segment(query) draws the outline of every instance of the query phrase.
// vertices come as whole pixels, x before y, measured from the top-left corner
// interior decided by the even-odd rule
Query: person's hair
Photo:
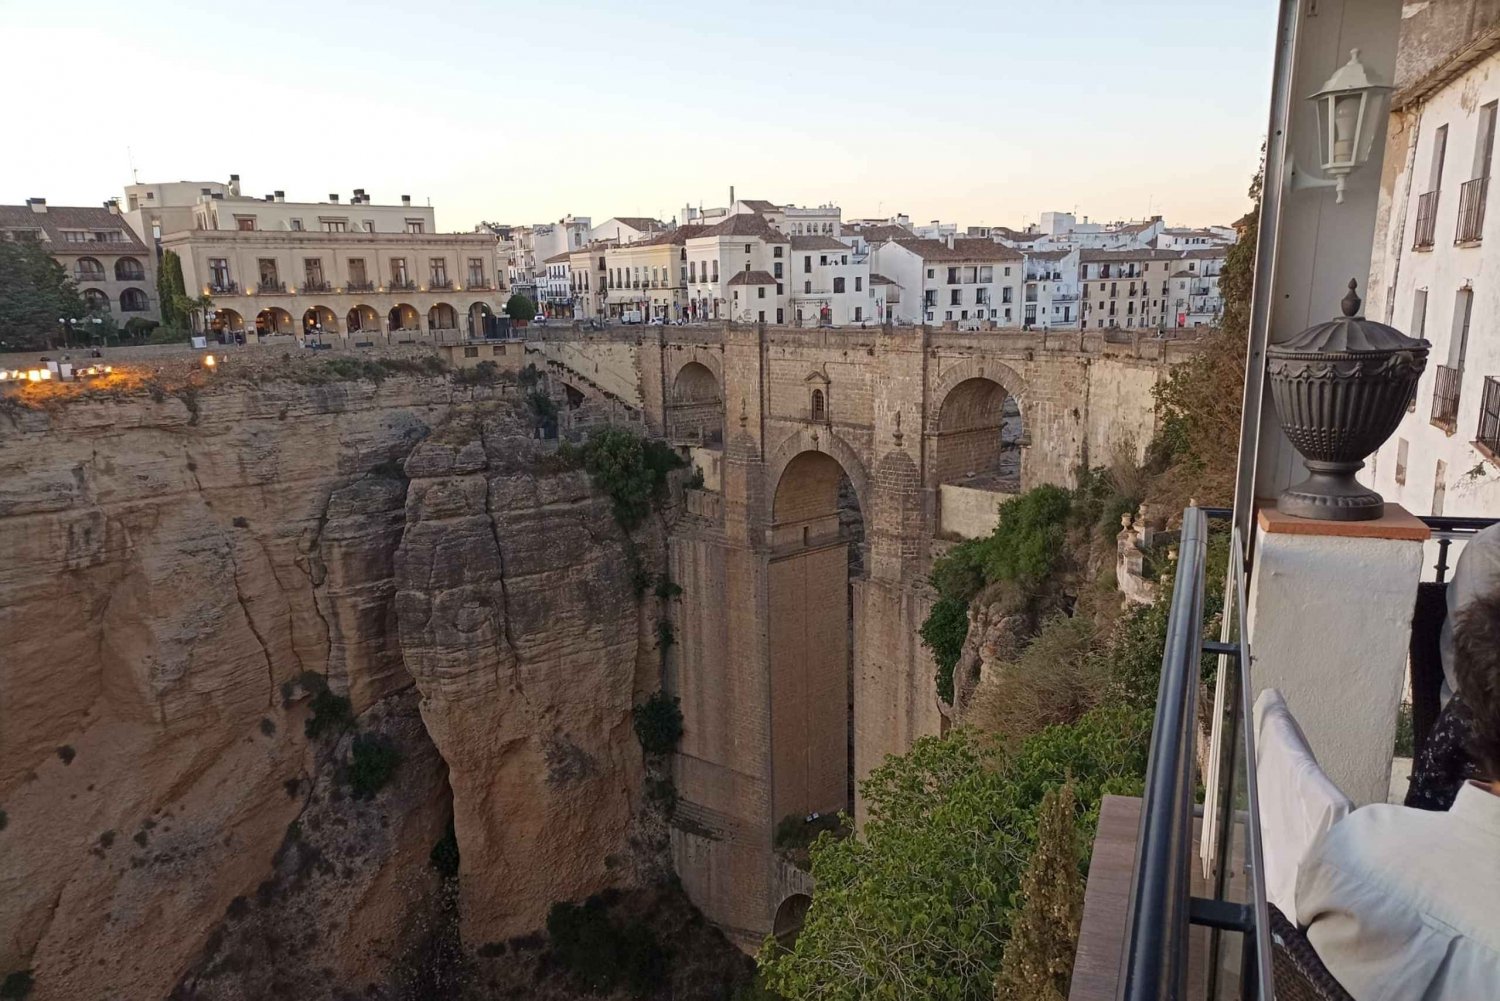
[[[1459,612],[1454,625],[1454,669],[1458,689],[1471,717],[1470,749],[1479,764],[1482,777],[1491,781],[1500,780],[1500,589],[1471,601]]]

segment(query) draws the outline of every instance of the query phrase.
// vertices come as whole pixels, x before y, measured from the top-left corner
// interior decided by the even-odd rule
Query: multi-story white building
[[[787,323],[785,300],[778,307],[775,294],[778,281],[784,297],[788,270],[789,239],[755,212],[734,213],[712,227],[695,227],[686,241],[688,316],[693,319],[752,319],[762,310],[767,312],[767,322]],[[764,304],[765,286],[741,287],[740,306],[736,311],[728,281],[741,271],[772,275],[772,303]],[[746,296],[753,292],[757,303],[752,306]]]
[[[1112,327],[1162,329],[1208,325],[1216,321],[1223,307],[1217,284],[1225,253],[1222,249],[1179,251],[1149,249],[1131,250],[1086,250],[1081,251],[1079,268],[1083,326],[1092,330]]]
[[[576,251],[564,251],[546,259],[537,279],[536,288],[538,296],[537,305],[540,314],[553,318],[573,318],[574,293],[571,276],[571,256]]]
[[[1156,238],[1157,249],[1181,250],[1198,249],[1210,249],[1232,245],[1237,240],[1232,227],[1209,227],[1196,229],[1184,228],[1163,228]]]
[[[1022,253],[991,240],[958,238],[946,241],[909,238],[889,240],[871,249],[870,269],[900,287],[900,301],[895,310],[888,308],[891,319],[912,323],[956,322],[962,327],[977,327],[988,320],[1004,326],[1019,325],[1025,262]]]
[[[434,210],[403,195],[399,204],[378,205],[360,188],[346,204],[334,193],[326,202],[288,202],[280,190],[259,200],[217,191],[198,195],[193,204],[192,228],[163,234],[161,245],[181,256],[186,289],[211,295],[217,308],[210,324],[220,333],[246,336],[313,332],[333,335],[381,332],[482,331],[484,318],[501,312],[495,272],[495,236],[490,233],[441,234],[436,231]]]
[[[778,281],[778,294],[784,287],[788,322],[800,325],[856,325],[874,320],[879,315],[873,300],[869,259],[856,254],[840,240],[828,235],[792,235],[788,238],[789,274],[773,272]]]
[[[588,245],[593,240],[591,233],[593,228],[589,217],[574,217],[570,215],[553,223],[536,224],[530,227],[531,243],[535,261],[543,261],[558,254]]]
[[[1025,251],[1025,285],[1022,301],[1021,325],[1027,329],[1073,329],[1079,326],[1081,313],[1079,289],[1079,266],[1081,251],[1073,250]]]
[[[1500,245],[1500,213],[1487,213],[1488,184],[1493,171],[1497,110],[1500,105],[1500,41],[1492,31],[1464,50],[1461,58],[1441,62],[1416,79],[1398,82],[1385,159],[1397,169],[1385,180],[1369,289],[1365,289],[1365,314],[1432,343],[1431,351],[1412,406],[1395,433],[1369,461],[1360,476],[1386,498],[1417,514],[1493,516],[1500,507],[1500,308],[1500,254],[1490,253]]]
[[[44,198],[31,198],[22,206],[0,206],[0,240],[33,239],[39,242],[76,283],[90,312],[111,315],[121,326],[132,318],[159,319],[155,273],[156,253],[139,239],[127,223],[117,202],[107,202],[101,207],[75,207],[49,206]]]
[[[568,253],[568,275],[572,291],[573,315],[576,319],[592,320],[607,315],[605,301],[608,285],[607,252],[611,244],[600,242]]]

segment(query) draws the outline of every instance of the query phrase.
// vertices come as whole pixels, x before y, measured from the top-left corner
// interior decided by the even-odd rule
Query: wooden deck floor
[[[1142,801],[1134,797],[1108,796],[1103,799],[1087,882],[1083,917],[1068,1001],[1113,1001],[1117,998],[1131,878],[1133,872]],[[1204,996],[1203,961],[1207,951],[1207,931],[1195,927],[1190,934],[1189,997],[1195,1000]],[[1193,894],[1204,892],[1195,859]],[[1196,849],[1198,827],[1195,823],[1194,844]]]

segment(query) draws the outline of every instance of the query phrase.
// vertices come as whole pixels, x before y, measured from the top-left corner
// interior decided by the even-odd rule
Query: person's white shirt
[[[1298,872],[1295,919],[1329,971],[1357,1001],[1470,1001],[1500,997],[1500,798],[1483,785],[1466,782],[1449,812],[1431,812],[1378,803],[1357,810],[1335,825],[1315,847]]]
[[[1445,703],[1457,689],[1453,665],[1453,630],[1455,621],[1461,611],[1476,598],[1500,590],[1500,521],[1477,533],[1464,546],[1458,558],[1446,591],[1447,613],[1440,632],[1440,652],[1444,676],[1442,699]]]

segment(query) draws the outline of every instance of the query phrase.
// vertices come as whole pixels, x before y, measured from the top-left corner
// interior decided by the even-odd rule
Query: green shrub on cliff
[[[659,441],[645,439],[623,428],[606,427],[594,433],[582,448],[584,465],[593,485],[611,497],[615,519],[627,532],[638,526],[650,512],[653,505],[665,500],[669,473],[685,464],[684,460],[667,445]]]
[[[658,754],[668,754],[675,749],[683,734],[683,718],[678,699],[660,690],[633,708],[633,725],[640,744],[647,753]]]
[[[767,985],[791,1001],[863,1001],[868,998],[915,998],[966,999],[987,996],[993,987],[1017,904],[1022,870],[1035,842],[1040,808],[1048,794],[1073,779],[1085,832],[1091,831],[1102,794],[1138,792],[1147,754],[1150,714],[1129,707],[1109,706],[1093,711],[1075,724],[1047,728],[1011,752],[975,731],[960,727],[945,737],[922,737],[907,754],[888,758],[861,785],[870,816],[859,838],[821,840],[811,849],[812,873],[818,887],[803,929],[790,951],[768,942],[759,961]]]
[[[305,735],[313,740],[325,735],[341,733],[353,726],[352,704],[347,697],[337,695],[330,690],[324,676],[311,671],[307,671],[298,677],[298,683],[304,691],[311,693],[312,697],[309,706],[311,713],[304,725]],[[290,697],[290,686],[284,686],[284,695]]]
[[[34,978],[30,970],[22,970],[9,973],[0,984],[0,999],[7,1001],[21,1001],[29,996],[34,986]]]
[[[581,986],[592,993],[606,994],[622,987],[636,997],[651,993],[666,983],[668,978],[668,955],[652,932],[639,923],[616,923],[610,916],[603,896],[594,896],[581,905],[565,902],[554,904],[547,918],[547,932],[551,939],[555,958]]]
[[[938,693],[945,702],[953,701],[953,675],[968,629],[968,601],[944,597],[936,602],[920,629],[923,644],[932,651],[938,668],[936,681]]]

